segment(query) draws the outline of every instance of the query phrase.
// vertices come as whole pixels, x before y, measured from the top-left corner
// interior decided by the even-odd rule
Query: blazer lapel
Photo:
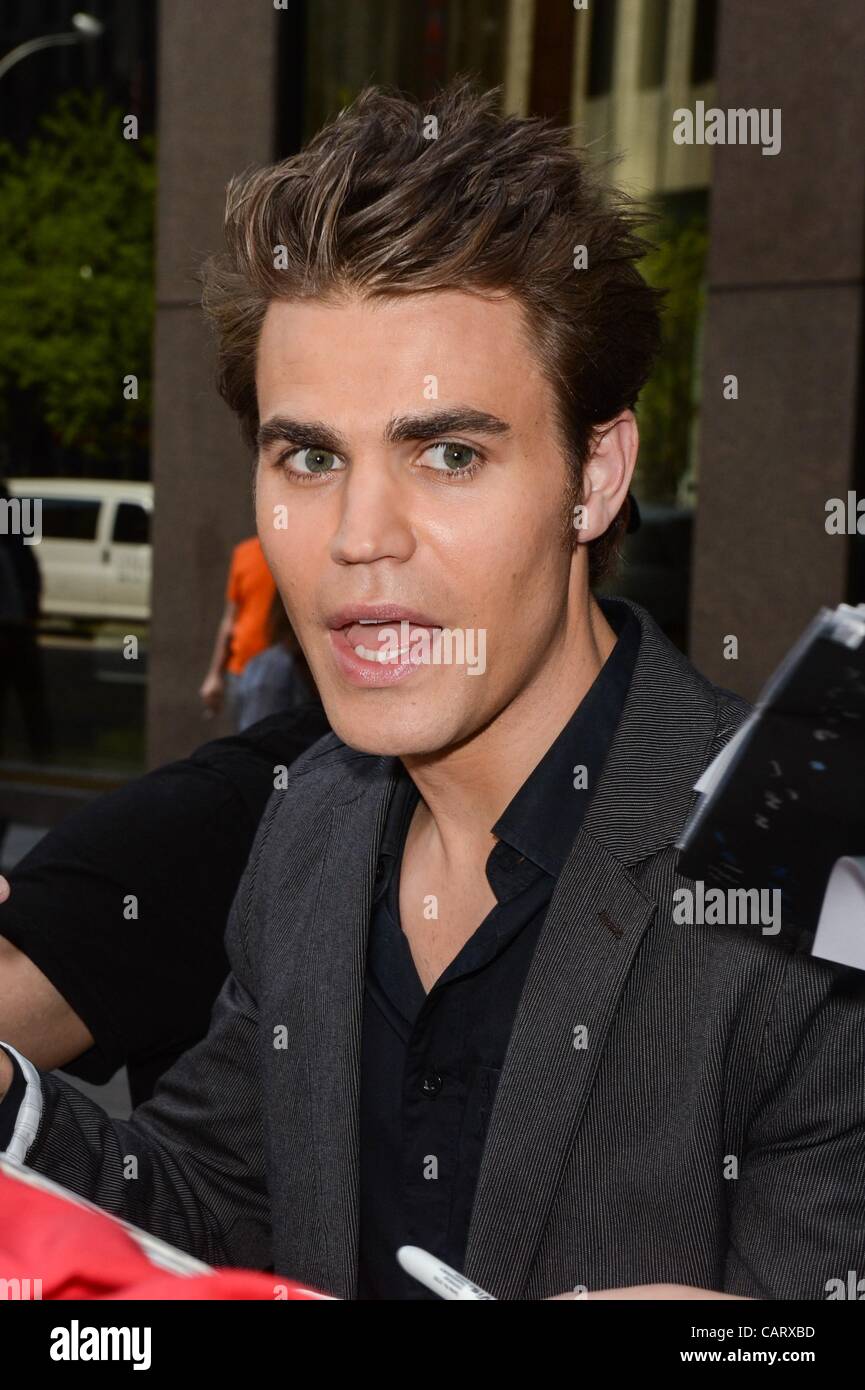
[[[334,808],[326,841],[321,850],[323,870],[312,923],[305,992],[306,1030],[321,1223],[325,1238],[325,1287],[340,1298],[351,1298],[356,1294],[358,1250],[359,1173],[358,1134],[361,1033],[366,952],[378,850],[396,777],[383,775],[367,794]]]
[[[517,1011],[488,1130],[470,1224],[465,1265],[465,1275],[501,1298],[518,1296],[526,1280],[554,1198],[557,1184],[581,1123],[608,1032],[636,951],[657,907],[637,889],[626,864],[643,860],[673,844],[694,798],[693,785],[706,761],[717,719],[717,696],[641,608],[624,600],[642,624],[640,650],[620,723],[587,815],[556,886]],[[586,1048],[574,1047],[574,1028],[585,1026]]]
[[[500,1298],[518,1297],[527,1276],[590,1093],[608,1031],[634,955],[655,908],[634,885],[628,874],[606,849],[581,831],[557,884],[520,1001],[496,1097],[480,1169],[469,1232],[464,1271],[466,1276]]]

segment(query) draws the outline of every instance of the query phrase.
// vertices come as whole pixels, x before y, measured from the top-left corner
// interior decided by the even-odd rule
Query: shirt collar
[[[523,784],[492,829],[494,834],[554,877],[558,877],[571,848],[600,775],[624,707],[639,648],[640,625],[627,606],[614,600],[599,599],[604,615],[619,637],[598,675],[560,734]]]

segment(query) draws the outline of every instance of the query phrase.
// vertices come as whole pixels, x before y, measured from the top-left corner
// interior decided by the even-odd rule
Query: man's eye
[[[476,471],[478,465],[478,453],[473,447],[450,441],[442,441],[434,444],[424,451],[424,456],[432,458],[435,471],[459,474]]]
[[[291,449],[282,454],[277,463],[284,465],[287,473],[296,478],[307,478],[329,474],[339,470],[341,462],[335,453],[317,448]]]

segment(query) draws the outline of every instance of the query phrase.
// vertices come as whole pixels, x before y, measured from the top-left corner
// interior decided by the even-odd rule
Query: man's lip
[[[378,604],[369,602],[345,606],[331,612],[326,619],[328,627],[335,629],[341,629],[355,622],[378,619],[383,623],[400,621],[404,620],[422,627],[440,627],[440,623],[428,615],[416,610],[392,603],[384,603]]]

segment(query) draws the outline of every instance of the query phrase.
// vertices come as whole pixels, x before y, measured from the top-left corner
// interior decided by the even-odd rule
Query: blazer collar
[[[639,653],[622,715],[601,778],[586,815],[584,829],[624,862],[635,862],[675,842],[695,796],[693,787],[708,759],[717,721],[717,697],[714,689],[666,637],[644,608],[628,600],[616,599],[633,610],[642,628]]]

